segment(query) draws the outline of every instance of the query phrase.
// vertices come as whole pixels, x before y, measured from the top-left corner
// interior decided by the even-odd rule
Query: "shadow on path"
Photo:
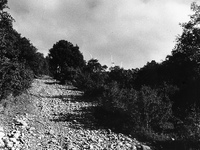
[[[54,116],[54,119],[51,119],[51,121],[58,122],[68,122],[70,123],[70,127],[73,128],[77,129],[78,128],[82,128],[89,129],[94,130],[92,129],[97,129],[97,125],[95,120],[93,116],[93,112],[95,108],[94,106],[89,106],[91,107],[83,107],[79,110],[77,110],[72,113],[63,114],[61,113]]]
[[[59,82],[57,81],[52,81],[50,82],[44,82],[44,84],[50,85],[59,84]]]

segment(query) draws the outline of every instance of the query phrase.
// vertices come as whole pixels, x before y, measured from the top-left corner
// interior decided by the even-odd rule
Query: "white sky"
[[[10,8],[9,12],[15,18],[14,28],[20,33],[31,41],[38,50],[46,55],[48,51],[54,44],[60,40],[66,40],[76,45],[78,45],[86,60],[90,60],[90,54],[99,60],[102,65],[111,65],[111,55],[116,65],[120,65],[122,61],[124,68],[132,68],[141,67],[146,64],[147,61],[155,60],[159,62],[165,59],[166,55],[170,54],[175,44],[175,39],[177,35],[182,33],[182,28],[178,25],[189,20],[190,6],[193,0],[8,0],[8,4]]]

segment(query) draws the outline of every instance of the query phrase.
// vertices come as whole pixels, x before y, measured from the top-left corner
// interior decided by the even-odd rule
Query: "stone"
[[[0,127],[0,132],[4,132],[4,131],[3,127]]]
[[[134,145],[132,145],[131,150],[137,150],[137,147]]]
[[[0,127],[0,139],[2,139],[5,135],[3,127]]]
[[[114,149],[114,144],[110,144],[112,145],[108,146],[112,149]]]
[[[142,145],[138,144],[140,145],[136,145],[136,149],[139,150],[143,150],[143,149]]]
[[[13,135],[14,138],[19,139],[20,135],[21,137],[21,132],[17,130]]]
[[[59,142],[54,138],[51,140],[52,142],[57,144]]]
[[[16,138],[10,138],[8,139],[14,143],[17,143],[18,142]]]
[[[123,143],[121,142],[118,143],[119,146],[123,146]]]
[[[41,146],[42,144],[43,143],[38,143],[37,146]]]
[[[22,125],[22,128],[27,128],[28,126],[27,122],[21,119],[18,119],[16,120],[17,124]]]
[[[73,123],[77,123],[77,120],[73,120]]]
[[[131,146],[132,148],[132,145],[128,143],[126,143],[126,146],[130,148]]]
[[[15,144],[11,141],[7,141],[6,145],[8,148],[12,148],[14,145]]]
[[[151,150],[151,148],[149,146],[143,145],[142,146],[142,150]]]
[[[3,113],[4,112],[4,108],[3,104],[0,104],[0,113]]]
[[[0,140],[0,148],[4,148],[5,146],[5,144],[1,138]]]
[[[30,126],[29,131],[34,131],[35,129],[35,127],[31,127]]]
[[[74,146],[70,143],[68,143],[67,146],[67,150],[71,150],[73,147]]]
[[[90,150],[94,150],[94,146],[91,144],[90,143],[89,148]]]
[[[54,130],[50,129],[49,134],[54,135],[55,131],[54,133]]]
[[[0,139],[2,139],[5,135],[5,133],[4,132],[0,132]]]

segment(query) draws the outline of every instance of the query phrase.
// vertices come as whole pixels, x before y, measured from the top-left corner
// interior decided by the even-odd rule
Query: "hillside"
[[[35,79],[27,93],[22,94],[16,98],[10,97],[2,102],[0,121],[0,149],[25,150],[80,150],[88,149],[93,150],[117,150],[115,149],[124,150],[137,150],[141,149],[148,150],[151,148],[139,142],[135,139],[119,133],[115,133],[109,129],[104,128],[98,125],[92,113],[94,108],[98,104],[90,102],[82,101],[82,93],[71,86],[65,86],[57,84],[56,80],[54,80],[48,77],[44,77],[39,79]]]

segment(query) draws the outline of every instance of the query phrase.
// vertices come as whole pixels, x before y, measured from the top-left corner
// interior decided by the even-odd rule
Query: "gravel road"
[[[81,98],[82,93],[71,86],[59,85],[55,80],[45,77],[47,78],[35,79],[29,91],[29,97],[34,105],[34,113],[31,114],[27,113],[23,115],[18,115],[13,119],[19,122],[20,118],[25,124],[21,123],[21,127],[18,123],[13,124],[13,130],[20,131],[22,136],[21,137],[22,145],[20,149],[29,150],[97,150],[150,150],[150,148],[143,143],[143,144],[139,142],[135,139],[127,136],[120,133],[114,133],[109,129],[97,128],[95,119],[92,114],[92,111],[97,104],[95,103],[83,101],[82,96]],[[13,147],[13,150],[17,149]]]

